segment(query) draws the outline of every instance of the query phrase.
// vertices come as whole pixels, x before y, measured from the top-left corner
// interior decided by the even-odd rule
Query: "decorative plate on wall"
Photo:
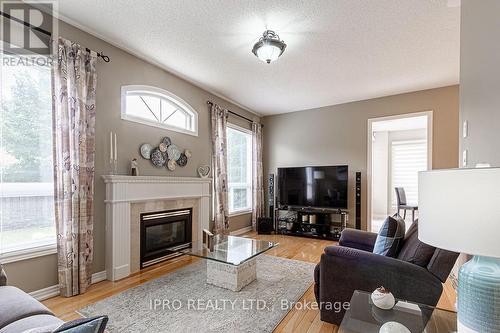
[[[176,161],[179,166],[182,167],[186,166],[187,163],[187,159],[188,160],[186,155],[184,154],[186,153],[181,153],[180,157]]]
[[[175,170],[176,166],[176,161],[172,160],[168,160],[167,165],[168,170],[173,171]]]
[[[167,147],[172,144],[171,139],[168,137],[164,137],[161,142],[165,144]]]
[[[154,148],[151,153],[151,161],[153,165],[159,168],[165,165],[166,161],[165,155],[158,149],[160,148]]]
[[[161,152],[164,153],[167,151],[168,145],[163,142],[161,143],[160,143],[158,147]]]
[[[140,150],[141,156],[145,159],[150,159],[151,155],[151,152],[153,148],[150,144],[146,143],[145,143],[141,145]]]
[[[181,154],[181,152],[177,146],[173,144],[172,144],[168,146],[167,150],[168,158],[171,160],[177,161],[179,158]]]
[[[175,170],[177,165],[183,167],[187,165],[188,161],[192,154],[189,149],[185,149],[182,154],[181,151],[176,145],[172,144],[170,137],[163,137],[160,142],[158,146],[153,148],[153,146],[149,144],[145,143],[140,146],[140,152],[142,157],[146,159],[150,159],[153,165],[159,168],[165,166],[168,170],[173,171]]]

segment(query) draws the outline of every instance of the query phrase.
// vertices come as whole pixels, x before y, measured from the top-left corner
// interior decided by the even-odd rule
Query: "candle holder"
[[[117,173],[117,160],[113,159],[108,160],[107,173],[111,175],[116,175]]]

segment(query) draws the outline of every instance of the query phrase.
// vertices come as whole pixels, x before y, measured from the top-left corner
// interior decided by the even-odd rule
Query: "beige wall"
[[[500,151],[497,146],[500,139],[500,46],[497,39],[500,32],[500,21],[498,15],[500,11],[500,0],[462,0],[461,9],[460,92],[460,124],[464,121],[468,121],[468,137],[463,139],[462,126],[460,126],[460,166],[462,166],[461,155],[463,151],[467,149],[468,161],[466,167],[473,167],[478,163],[488,163],[492,166],[500,167]],[[456,287],[456,279],[460,266],[471,258],[463,254],[459,258],[452,272],[453,280]]]
[[[354,225],[354,176],[356,171],[362,171],[362,227],[366,229],[366,193],[367,149],[367,120],[371,118],[433,110],[433,168],[457,167],[458,156],[458,85],[428,90],[332,106],[279,115],[264,117],[264,174],[275,173],[277,167],[284,166],[325,165],[349,164],[349,197],[350,225]],[[267,176],[265,180],[267,187]]]
[[[139,162],[139,171],[141,175],[186,176],[198,177],[196,169],[199,165],[210,164],[211,156],[210,119],[206,101],[210,100],[242,115],[259,120],[256,116],[199,88],[184,80],[65,23],[60,21],[59,35],[97,51],[102,51],[111,58],[111,62],[105,63],[99,59],[97,66],[98,77],[96,103],[97,107],[96,122],[96,142],[94,216],[94,273],[105,270],[105,207],[104,203],[105,189],[101,176],[106,173],[106,149],[110,131],[116,132],[118,139],[118,173],[123,174],[129,173],[129,161],[136,156]],[[120,93],[121,85],[142,84],[156,86],[172,92],[186,101],[199,113],[199,133],[197,137],[134,123],[120,119]],[[53,255],[4,265],[11,284],[18,286],[27,291],[31,291],[57,284],[57,257]],[[164,168],[159,169],[152,166],[150,162],[139,157],[139,146],[143,143],[157,144],[163,136],[169,136],[175,144],[182,148],[190,148],[193,156],[184,168],[178,167],[173,173]],[[231,230],[242,228],[251,224],[251,216],[247,214],[229,219]],[[248,122],[232,117],[228,120],[242,126],[249,126]]]
[[[500,166],[500,151],[497,146],[500,140],[500,44],[497,39],[500,34],[500,0],[463,0],[461,7],[461,38],[460,71],[460,121],[468,121],[469,135],[466,139],[460,136],[461,151],[468,149],[468,167],[473,167],[478,163],[489,163],[493,166]]]

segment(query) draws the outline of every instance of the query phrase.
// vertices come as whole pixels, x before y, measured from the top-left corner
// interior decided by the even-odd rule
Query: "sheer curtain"
[[[211,109],[212,152],[212,159],[214,195],[214,230],[216,234],[228,234],[229,228],[228,199],[228,186],[227,163],[227,124],[228,110],[222,108],[215,104],[212,104]]]
[[[58,258],[58,275],[61,295],[68,297],[85,292],[90,284],[93,258],[93,207],[95,139],[95,115],[96,71],[95,66],[97,57],[95,52],[89,52],[81,46],[68,40],[60,38],[55,43],[53,71],[53,141],[54,175],[54,192]]]
[[[253,122],[252,125],[252,192],[252,227],[254,231],[256,231],[258,218],[263,217],[265,213],[264,206],[263,176],[262,147],[262,124]]]

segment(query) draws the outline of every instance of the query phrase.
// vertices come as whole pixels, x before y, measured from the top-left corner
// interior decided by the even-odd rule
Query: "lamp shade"
[[[500,258],[500,168],[478,168],[476,169],[453,169],[424,171],[419,173],[419,239],[423,242],[436,247],[453,251],[476,255]]]

